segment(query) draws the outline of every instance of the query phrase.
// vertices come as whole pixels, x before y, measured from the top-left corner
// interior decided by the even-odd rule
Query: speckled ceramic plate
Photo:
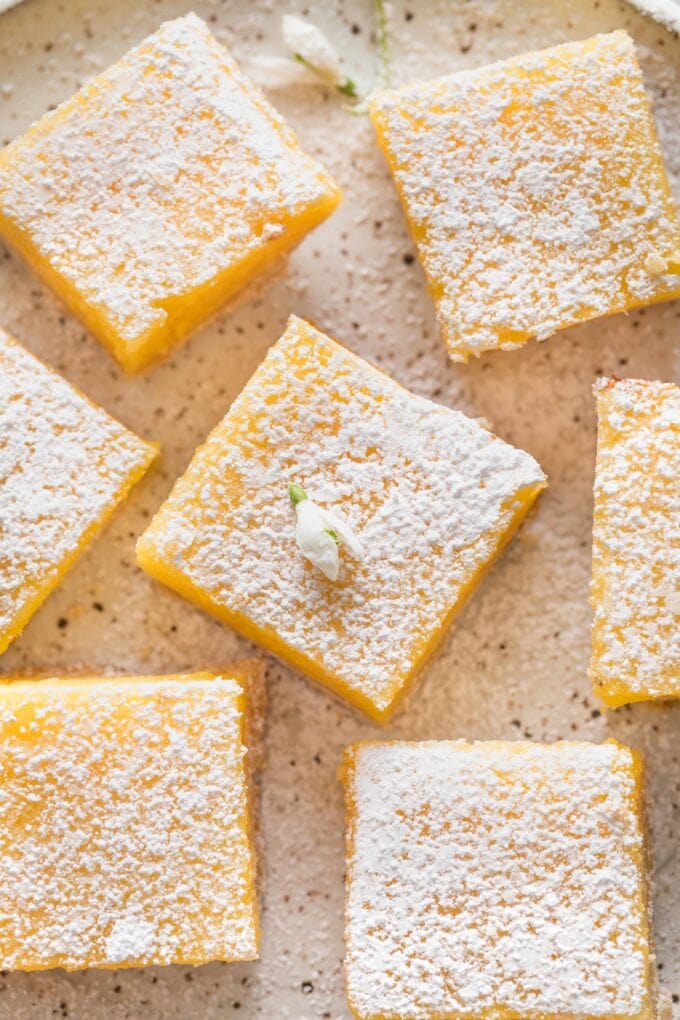
[[[588,682],[591,501],[595,444],[593,379],[604,372],[673,380],[679,376],[680,307],[675,303],[592,323],[513,353],[495,353],[465,367],[449,364],[394,192],[367,119],[346,113],[341,98],[314,87],[269,92],[309,149],[321,158],[346,190],[342,209],[306,240],[273,280],[252,290],[159,367],[133,380],[123,378],[108,355],[27,271],[0,248],[0,323],[130,427],[163,444],[163,457],[2,659],[2,672],[73,669],[160,672],[219,664],[251,651],[247,643],[141,574],[134,566],[134,541],[208,430],[216,423],[282,329],[290,311],[309,318],[417,392],[491,421],[499,435],[536,455],[552,482],[541,506],[465,611],[408,704],[385,732],[392,738],[619,738],[645,750],[649,766],[648,797],[655,869],[655,921],[662,985],[680,1000],[680,862],[676,833],[680,799],[680,706],[639,705],[604,715],[592,699]],[[344,744],[378,734],[376,728],[273,660],[270,665],[269,765],[262,782],[266,878],[262,959],[253,964],[104,972],[15,974],[0,977],[0,1020],[123,1020],[206,1020],[247,1017],[268,1020],[347,1020],[342,974],[343,808],[335,770]],[[468,0],[397,0],[388,12],[394,80],[428,76],[619,27],[627,27],[639,46],[669,169],[680,200],[680,41],[664,28],[616,0]],[[29,0],[0,16],[0,141],[8,140],[159,24],[191,8],[180,0],[138,3],[133,0]],[[257,56],[283,54],[279,24],[283,12],[305,10],[338,44],[351,75],[364,89],[373,77],[372,8],[368,0],[284,4],[273,0],[196,0],[193,6],[248,70],[257,70]]]

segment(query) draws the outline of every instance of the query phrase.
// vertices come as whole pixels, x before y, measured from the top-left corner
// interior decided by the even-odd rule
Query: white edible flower
[[[285,44],[296,60],[319,75],[346,95],[356,96],[356,87],[354,82],[343,73],[338,53],[322,31],[310,22],[293,15],[284,15],[282,19],[282,32]]]
[[[364,549],[346,521],[335,514],[320,507],[311,499],[300,485],[290,484],[288,492],[296,511],[296,525],[295,534],[296,540],[304,556],[328,578],[333,581],[337,580],[339,572],[339,550],[341,545],[345,545],[350,553],[362,563],[364,559]]]

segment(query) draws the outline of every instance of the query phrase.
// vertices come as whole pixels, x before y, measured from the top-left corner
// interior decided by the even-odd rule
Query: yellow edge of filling
[[[147,446],[147,455],[144,461],[135,467],[123,480],[99,518],[91,523],[81,536],[76,546],[62,559],[60,563],[50,570],[40,579],[33,592],[16,613],[9,627],[0,632],[0,655],[4,652],[12,641],[20,634],[38,608],[58,585],[80,554],[109,519],[133,487],[143,476],[152,462],[159,454],[160,444],[141,440]]]
[[[451,360],[457,363],[467,363],[472,358],[477,358],[489,352],[500,350],[506,351],[519,349],[526,343],[537,339],[536,331],[512,331],[512,339],[500,338],[498,344],[477,349],[472,349],[459,345],[451,338],[447,323],[437,314],[438,325]],[[582,311],[575,315],[570,321],[555,327],[552,336],[576,326],[622,314],[661,303],[675,300],[680,297],[680,281],[677,286],[648,298],[640,299],[628,299],[619,306],[600,312]],[[437,299],[428,280],[428,284],[432,298],[436,303]]]
[[[255,658],[243,660],[219,670],[166,675],[104,676],[78,675],[65,677],[9,676],[0,678],[0,700],[11,701],[30,685],[41,685],[86,687],[102,683],[131,684],[169,680],[186,681],[210,681],[220,677],[235,680],[241,688],[237,703],[240,714],[241,741],[248,751],[246,762],[246,810],[245,833],[251,851],[250,862],[246,877],[248,892],[246,904],[251,911],[255,940],[255,953],[234,957],[225,957],[218,962],[231,963],[258,960],[261,944],[261,927],[259,901],[257,892],[260,856],[257,847],[257,836],[259,829],[259,816],[257,791],[255,777],[263,765],[262,734],[266,704],[263,662]],[[82,966],[70,966],[65,962],[51,961],[46,964],[29,964],[13,967],[14,971],[28,973],[60,968],[70,972],[82,970]],[[88,969],[117,970],[154,965],[153,961],[123,964],[96,963],[83,965]],[[197,956],[187,956],[180,953],[171,962],[176,965],[199,966],[216,960]]]
[[[463,588],[456,603],[450,608],[433,636],[415,649],[412,666],[404,675],[395,679],[391,696],[382,704],[378,704],[357,690],[347,687],[341,679],[330,673],[317,661],[290,646],[271,629],[256,625],[244,614],[230,609],[216,600],[189,580],[178,567],[159,560],[155,553],[153,538],[153,521],[148,531],[139,540],[136,547],[137,563],[146,572],[204,610],[232,627],[248,639],[262,646],[292,666],[366,714],[376,723],[386,723],[397,705],[411,688],[421,669],[440,643],[452,621],[517,530],[546,484],[542,483],[524,490],[511,499],[519,503],[507,528],[499,535],[496,547],[491,557],[473,576]]]
[[[583,1017],[578,1020],[658,1020],[661,1016],[658,985],[656,973],[651,912],[651,900],[648,876],[651,870],[651,849],[644,805],[644,761],[641,754],[613,738],[604,741],[630,752],[632,757],[631,773],[634,784],[632,795],[632,809],[640,824],[644,846],[643,851],[634,851],[633,858],[640,880],[639,887],[640,891],[636,904],[642,921],[640,948],[645,958],[646,982],[646,995],[642,1010],[634,1016]],[[357,751],[363,747],[372,745],[373,741],[360,741],[346,747],[338,771],[338,778],[344,787],[346,864],[344,908],[345,922],[348,918],[350,869],[355,853],[355,837],[357,814],[356,801],[353,795],[353,783]],[[473,1015],[438,1011],[428,1014],[428,1020],[553,1020],[542,1013],[518,1012],[493,1006]],[[394,1020],[394,1016],[381,1013],[364,1014],[356,1009],[348,994],[348,1005],[355,1020]],[[398,744],[404,741],[390,740],[381,743]],[[345,965],[345,983],[348,988],[347,970]],[[488,741],[494,745],[500,741]]]
[[[438,629],[429,640],[425,641],[415,656],[414,666],[395,693],[393,698],[375,719],[381,722],[387,722],[394,711],[414,687],[421,671],[437,650],[455,619],[463,609],[489,571],[497,561],[506,547],[510,542],[533,507],[541,493],[547,488],[547,480],[517,493],[505,504],[520,503],[515,509],[509,524],[498,536],[496,547],[489,558],[464,585],[457,600],[449,610],[440,624]]]
[[[208,282],[168,299],[160,305],[168,313],[165,321],[148,329],[133,340],[124,341],[104,310],[89,302],[65,275],[55,270],[36,246],[27,232],[23,231],[9,218],[0,211],[0,234],[27,264],[57,295],[67,307],[110,352],[127,373],[132,374],[141,371],[160,359],[213,315],[262,271],[301,242],[304,236],[332,213],[342,199],[340,189],[330,186],[326,195],[315,203],[299,211],[284,227],[283,236],[268,241],[219,273]]]
[[[607,708],[617,708],[627,704],[642,702],[652,702],[675,701],[680,699],[680,670],[676,670],[668,676],[664,676],[660,683],[667,685],[667,689],[659,689],[652,692],[648,689],[634,688],[623,679],[611,680],[607,678],[598,679],[598,668],[591,667],[589,672],[594,694]]]

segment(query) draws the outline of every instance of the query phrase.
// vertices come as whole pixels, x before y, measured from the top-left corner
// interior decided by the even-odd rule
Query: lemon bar
[[[346,750],[343,772],[347,809],[346,979],[351,1010],[358,1020],[518,1020],[522,1018],[541,1020],[652,1020],[657,1016],[654,959],[649,923],[639,755],[613,740],[600,745],[584,743],[470,742],[359,743]]]
[[[204,445],[138,542],[138,562],[143,569],[377,719],[384,720],[481,576],[522,521],[546,481],[533,457],[508,445],[464,415],[414,395],[303,320],[295,317]],[[322,513],[342,513],[364,550],[363,562],[341,549],[340,576],[332,581],[305,556],[297,539],[295,512],[289,497],[289,483],[303,487]]]
[[[337,206],[341,194],[324,169],[301,149],[292,131],[196,16],[191,13],[166,24],[0,152],[0,233],[107,347],[127,372],[137,371],[163,355],[277,257],[291,249]]]
[[[597,382],[598,442],[594,496],[593,553],[591,600],[594,611],[592,642],[591,675],[595,691],[607,705],[616,706],[634,701],[680,697],[680,388],[670,383],[628,379],[604,379]]]
[[[255,663],[244,663],[216,675],[205,673],[168,676],[31,680],[13,679],[0,685],[0,766],[3,778],[0,805],[0,862],[4,879],[0,893],[0,967],[9,970],[105,968],[255,959],[259,950],[251,770],[260,764],[255,740],[261,728],[263,698],[261,668]]]
[[[0,653],[16,637],[45,598],[56,587],[81,550],[142,476],[157,453],[157,445],[140,439],[89,400],[0,329]]]
[[[379,93],[371,103],[371,117],[392,173],[436,304],[439,326],[453,361],[465,361],[488,350],[517,348],[533,337],[543,339],[571,324],[680,296],[680,228],[632,40],[624,31],[615,31],[430,81]]]

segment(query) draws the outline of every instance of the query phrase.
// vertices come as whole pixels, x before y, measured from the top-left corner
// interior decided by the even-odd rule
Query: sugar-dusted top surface
[[[253,957],[257,952],[252,853],[248,832],[242,685],[231,677],[198,675],[77,681],[57,680],[11,683],[0,686],[0,856],[3,878],[0,894],[0,961],[3,968],[110,966]]]
[[[647,979],[647,932],[641,870],[643,839],[637,813],[636,764],[632,752],[618,744],[561,743],[552,745],[458,741],[356,745],[348,751],[347,799],[350,813],[346,968],[351,1003],[362,1020],[386,1016],[396,1020],[492,1015],[559,1017],[651,1016]]]
[[[672,384],[631,379],[602,379],[596,386],[598,417],[598,447],[594,499],[592,604],[594,608],[593,653],[590,670],[597,688],[604,694],[626,691],[651,697],[680,696],[680,388]]]
[[[121,496],[133,478],[139,476],[155,455],[155,447],[139,438],[91,402],[0,329],[0,643],[21,610],[54,581],[59,568]]]
[[[670,195],[633,42],[625,32],[618,31],[438,79],[379,94],[372,103],[372,116],[390,162],[437,305],[440,324],[454,360],[500,346],[511,347],[534,335],[543,338],[575,322],[680,293],[680,276],[649,271],[651,255],[665,260],[680,249],[680,225]]]
[[[0,212],[23,233],[58,272],[130,342],[165,320],[174,300],[247,257],[268,240],[282,234],[290,218],[314,206],[335,189],[324,170],[300,149],[292,132],[195,14],[164,23],[160,29],[12,144],[0,155]]]
[[[272,629],[283,643],[341,678],[348,687],[382,711],[391,703],[418,650],[440,625],[465,588],[493,554],[512,517],[518,492],[544,486],[544,475],[531,456],[509,446],[464,415],[415,396],[303,321],[295,318],[190,465],[140,542],[145,556],[161,560],[207,594],[213,603],[244,615],[260,627]],[[339,582],[330,582],[304,558],[294,539],[295,515],[287,490],[289,481],[298,481],[319,504],[345,515],[366,550],[363,565],[343,552]]]

